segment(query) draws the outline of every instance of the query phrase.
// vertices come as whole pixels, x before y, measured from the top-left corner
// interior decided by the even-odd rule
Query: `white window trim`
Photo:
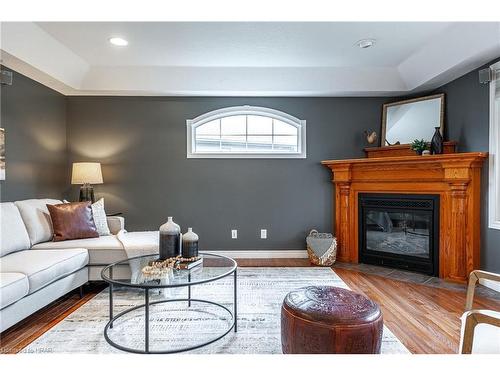
[[[496,92],[496,86],[500,84],[498,73],[496,73],[497,78],[496,83],[494,79],[489,83],[490,89],[490,107],[489,114],[490,118],[489,135],[489,196],[488,203],[489,228],[496,229],[500,229],[500,198],[499,200],[500,187],[498,181],[500,174],[500,139],[499,118],[500,114],[496,110],[495,100]],[[500,69],[500,61],[489,67],[494,71]]]
[[[191,120],[186,120],[187,130],[187,158],[212,158],[216,159],[221,158],[228,159],[260,159],[258,158],[267,159],[303,159],[307,157],[306,148],[306,122],[288,114],[274,109],[262,107],[250,106],[246,105],[244,106],[237,106],[218,109],[199,116]],[[299,140],[297,153],[281,153],[273,152],[251,153],[222,152],[216,153],[193,153],[195,139],[194,134],[196,127],[208,122],[224,117],[236,115],[259,115],[273,118],[284,122],[294,126],[298,129],[298,134]]]

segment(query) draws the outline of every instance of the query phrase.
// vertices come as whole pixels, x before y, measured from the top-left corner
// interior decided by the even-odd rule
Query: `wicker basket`
[[[336,259],[337,249],[337,242],[335,237],[330,233],[319,233],[316,229],[312,229],[306,239],[307,246],[307,250],[310,262],[315,265],[324,266],[329,266],[333,265]]]

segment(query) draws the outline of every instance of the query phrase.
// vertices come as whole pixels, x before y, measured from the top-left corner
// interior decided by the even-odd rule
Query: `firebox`
[[[363,263],[379,265],[420,272],[437,277],[439,268],[439,195],[359,193],[358,199],[359,219],[359,261]]]

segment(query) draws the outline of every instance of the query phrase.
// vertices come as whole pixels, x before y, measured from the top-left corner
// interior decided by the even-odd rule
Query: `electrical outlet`
[[[232,229],[231,232],[231,238],[233,239],[237,239],[238,235],[238,231],[236,229]]]
[[[261,229],[260,238],[263,239],[267,239],[267,229]]]

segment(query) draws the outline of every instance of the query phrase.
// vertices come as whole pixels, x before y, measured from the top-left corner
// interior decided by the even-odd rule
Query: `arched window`
[[[213,111],[200,116],[192,120],[187,120],[187,158],[306,158],[306,122],[283,112],[263,107],[243,106],[225,108]]]

